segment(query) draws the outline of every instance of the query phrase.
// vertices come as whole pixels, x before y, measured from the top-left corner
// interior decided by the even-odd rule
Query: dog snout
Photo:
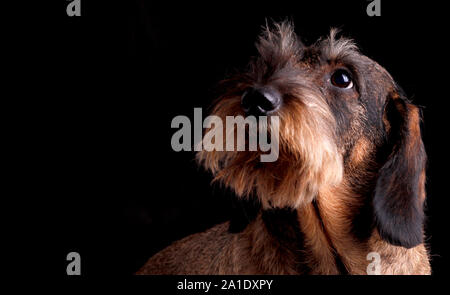
[[[280,107],[281,103],[281,97],[280,93],[276,90],[271,88],[258,88],[254,87],[246,90],[242,96],[241,101],[241,106],[247,116],[251,115],[256,116],[260,116],[267,115],[276,111]]]

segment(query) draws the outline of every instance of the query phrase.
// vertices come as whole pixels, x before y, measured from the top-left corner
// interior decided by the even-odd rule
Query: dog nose
[[[281,104],[281,96],[279,92],[274,89],[268,88],[249,88],[243,93],[241,100],[241,106],[244,111],[246,115],[252,115],[257,116],[266,115],[277,110]]]

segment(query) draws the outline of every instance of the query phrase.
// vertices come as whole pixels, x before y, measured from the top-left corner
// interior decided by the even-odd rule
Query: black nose
[[[281,104],[281,96],[279,92],[274,89],[270,88],[250,88],[246,90],[241,99],[241,106],[244,111],[246,115],[252,115],[256,116],[265,115],[277,110]]]

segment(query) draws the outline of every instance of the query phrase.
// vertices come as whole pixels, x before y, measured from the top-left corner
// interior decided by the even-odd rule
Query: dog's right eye
[[[353,83],[351,77],[351,76],[346,70],[340,69],[336,71],[335,71],[331,77],[331,83],[336,87],[348,89],[353,87]]]

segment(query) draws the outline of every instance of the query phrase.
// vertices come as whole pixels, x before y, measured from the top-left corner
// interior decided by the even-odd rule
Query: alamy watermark
[[[255,151],[259,150],[266,153],[260,155],[261,162],[273,162],[277,160],[279,155],[279,116],[259,116],[258,119],[253,116],[226,116],[225,124],[220,117],[212,115],[202,119],[202,108],[194,108],[194,123],[186,116],[176,116],[171,123],[171,128],[180,128],[173,135],[171,141],[171,146],[174,151],[192,151],[192,146],[195,151],[245,151],[248,146],[248,151]],[[203,136],[203,128],[209,129]],[[192,139],[192,128],[193,130],[193,142]]]
[[[81,275],[81,257],[79,253],[77,252],[71,252],[67,254],[66,259],[69,262],[66,268],[66,274],[70,276],[75,275]]]
[[[381,16],[381,0],[368,0],[371,1],[368,5],[366,11],[368,16],[372,17],[375,16]]]
[[[366,269],[367,274],[370,275],[380,275],[381,273],[381,258],[379,253],[377,252],[371,252],[367,254],[366,259],[369,261],[371,261],[371,263],[369,263]]]
[[[67,5],[66,12],[69,17],[77,16],[81,16],[81,0],[68,0],[71,2]]]

